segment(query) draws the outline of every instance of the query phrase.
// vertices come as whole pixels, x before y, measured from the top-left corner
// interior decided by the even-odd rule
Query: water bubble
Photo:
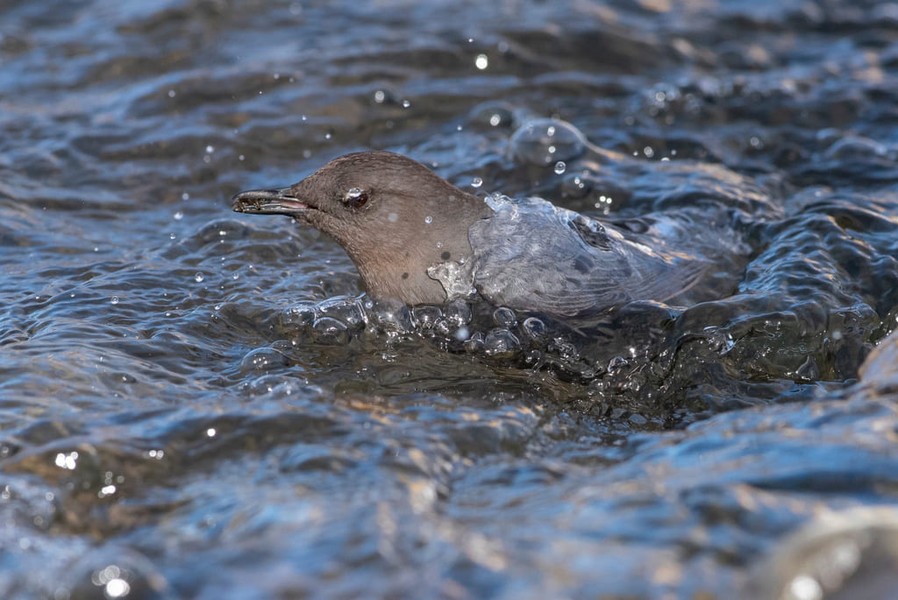
[[[413,330],[412,316],[408,306],[401,302],[385,299],[376,301],[369,315],[369,319],[372,325],[377,329],[388,334],[395,333],[405,333]]]
[[[262,374],[267,373],[279,367],[284,367],[289,365],[289,359],[284,354],[273,348],[269,347],[263,347],[254,349],[246,354],[241,361],[240,370],[243,374]]]
[[[484,349],[484,338],[483,333],[479,331],[475,331],[464,343],[465,350],[471,353],[481,353]]]
[[[117,296],[112,296],[111,301],[110,299],[111,304],[115,305],[119,304],[120,300],[121,299]]]
[[[483,180],[479,177],[474,177],[471,183],[471,187],[478,188],[480,188],[483,184]]]
[[[412,313],[414,318],[422,329],[427,330],[434,328],[436,322],[442,318],[442,312],[437,306],[420,306],[415,308],[414,308]]]
[[[190,199],[190,194],[187,192],[183,192],[181,196],[181,200],[184,201],[186,201]]]
[[[488,66],[488,57],[484,54],[479,54],[475,60],[475,67],[479,70],[485,70]]]
[[[586,151],[587,141],[584,135],[575,127],[571,124],[557,119],[539,119],[530,122],[521,127],[510,138],[510,149],[513,159],[520,163],[541,166],[546,166],[554,164],[560,161],[568,161],[578,158]]]
[[[487,354],[493,356],[513,353],[520,349],[520,343],[516,336],[506,329],[502,328],[498,328],[490,331],[487,335],[484,341],[484,349]]]
[[[555,173],[560,175],[564,173],[566,169],[566,163],[563,161],[559,161],[555,164],[554,171]]]
[[[511,328],[517,324],[517,316],[512,309],[505,307],[498,307],[493,313],[493,320],[498,327]]]
[[[181,211],[176,211],[173,216],[174,219],[177,220],[182,220],[184,216],[184,213]]]
[[[473,316],[471,307],[465,300],[457,299],[448,303],[444,309],[444,316],[450,323],[456,327],[462,327],[470,323]]]
[[[539,340],[545,336],[547,332],[547,327],[543,321],[535,317],[529,317],[523,322],[522,326],[525,333],[533,340]]]
[[[203,273],[199,272],[197,272],[194,276],[194,280],[198,283],[200,283],[204,281],[205,277]]]
[[[647,146],[643,148],[643,154],[648,158],[652,158],[654,155],[654,150],[651,146]]]
[[[374,101],[378,104],[383,104],[386,98],[386,93],[382,90],[376,90],[374,93]]]
[[[429,215],[427,216],[426,216],[424,220],[425,224],[431,224],[433,221],[433,217]]]

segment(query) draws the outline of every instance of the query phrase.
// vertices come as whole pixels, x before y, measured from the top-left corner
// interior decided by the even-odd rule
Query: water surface
[[[505,1],[501,2],[229,2],[212,0],[104,3],[51,1],[7,4],[0,11],[0,463],[1,596],[10,598],[533,597],[730,597],[769,575],[760,565],[790,532],[832,511],[892,507],[896,501],[896,393],[888,361],[875,362],[858,384],[859,366],[898,321],[898,11],[884,2]],[[337,155],[370,147],[408,153],[469,192],[536,195],[592,216],[622,218],[714,206],[731,211],[752,253],[722,299],[684,307],[638,302],[607,315],[586,339],[563,336],[551,346],[514,314],[473,311],[468,340],[451,334],[467,314],[375,304],[365,297],[353,265],[335,242],[287,220],[232,215],[228,198],[238,190],[291,184]],[[540,141],[547,123],[557,125],[558,140]]]

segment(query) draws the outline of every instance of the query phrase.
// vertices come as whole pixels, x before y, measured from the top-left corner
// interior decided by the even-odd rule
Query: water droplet
[[[425,217],[424,222],[427,224],[431,224],[433,221],[433,217],[429,215]]]
[[[480,177],[476,177],[472,180],[471,185],[472,187],[477,188],[481,187],[483,183],[483,181]]]
[[[172,89],[170,89],[167,94],[169,98],[174,98],[176,95],[176,91]]]
[[[274,73],[273,75],[273,79],[275,80],[279,80],[280,78],[280,74],[278,73]]]
[[[332,138],[332,133],[328,132],[327,132],[324,137],[325,140],[331,140]]]
[[[111,304],[115,305],[119,304],[120,300],[121,299],[117,296],[112,296],[111,300]]]
[[[480,70],[485,70],[488,66],[488,57],[484,54],[479,54],[475,60],[475,67]]]
[[[176,220],[182,220],[184,216],[184,214],[182,211],[178,211],[174,213],[173,218]]]
[[[205,278],[203,273],[199,272],[197,272],[194,276],[194,280],[198,283],[203,282]]]
[[[239,162],[240,161],[244,161],[245,160],[245,156],[242,154],[241,153],[238,157]]]
[[[184,201],[189,200],[190,196],[190,194],[186,192],[183,192],[181,196],[181,200]]]
[[[399,218],[398,214],[394,212],[392,212],[388,214],[387,218],[389,222],[397,222]]]
[[[645,146],[643,150],[644,155],[648,158],[652,158],[654,155],[654,149],[649,146]]]
[[[411,103],[410,101],[406,99],[407,100],[403,100],[401,104],[403,108],[407,108],[411,107]]]
[[[205,149],[206,154],[210,154],[214,152],[215,150],[214,146],[210,145],[207,145]]]
[[[206,430],[206,435],[209,437],[214,437],[216,434],[217,433],[215,428],[211,428],[211,427]]]
[[[374,101],[379,104],[385,103],[384,102],[386,98],[386,93],[382,90],[376,90],[374,93]]]
[[[560,175],[564,173],[566,169],[566,165],[564,161],[559,161],[555,164],[554,171],[555,173]]]

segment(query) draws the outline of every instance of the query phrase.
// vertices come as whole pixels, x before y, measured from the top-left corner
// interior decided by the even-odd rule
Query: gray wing
[[[669,300],[695,284],[709,266],[706,262],[668,254],[648,252],[596,221],[532,198],[511,208],[500,207],[491,218],[474,225],[468,233],[475,255],[474,285],[480,294],[492,303],[513,308],[567,317],[579,316],[636,300]]]

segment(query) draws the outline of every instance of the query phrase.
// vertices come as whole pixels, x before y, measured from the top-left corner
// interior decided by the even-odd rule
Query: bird
[[[747,248],[730,225],[725,211],[681,210],[674,214],[654,213],[631,219],[601,220],[557,206],[541,198],[513,198],[495,193],[482,198],[459,189],[416,160],[393,152],[376,150],[351,153],[334,159],[304,179],[286,188],[251,190],[238,193],[232,199],[233,211],[246,214],[285,215],[320,230],[341,245],[355,264],[369,297],[397,300],[411,306],[440,305],[453,300],[479,298],[497,306],[564,319],[587,317],[636,300],[683,305],[719,298],[734,289],[733,257],[747,254]]]

